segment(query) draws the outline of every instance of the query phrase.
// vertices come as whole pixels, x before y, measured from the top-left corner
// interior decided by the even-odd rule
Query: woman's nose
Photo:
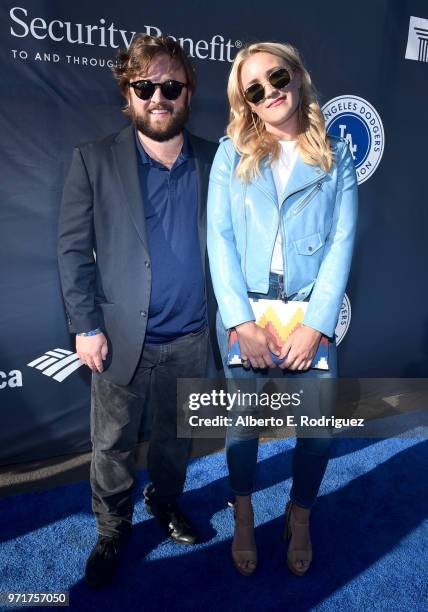
[[[266,82],[264,86],[265,90],[265,98],[276,97],[280,94],[279,90],[271,85],[270,82]]]

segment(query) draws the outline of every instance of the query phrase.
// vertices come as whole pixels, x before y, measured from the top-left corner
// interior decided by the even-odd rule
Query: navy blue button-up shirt
[[[146,335],[146,342],[153,344],[166,343],[206,325],[205,287],[198,232],[198,183],[196,166],[187,134],[184,131],[184,141],[182,149],[171,169],[151,158],[143,147],[136,132],[136,141],[140,182],[145,214],[147,235],[151,260],[152,279],[151,294]]]

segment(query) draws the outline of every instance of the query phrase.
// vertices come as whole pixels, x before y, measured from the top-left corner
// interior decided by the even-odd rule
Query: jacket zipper
[[[245,280],[247,283],[247,243],[248,239],[247,232],[248,231],[247,224],[246,202],[247,185],[244,181],[243,190],[243,201],[244,211],[245,233],[245,237],[244,258],[244,268]]]
[[[270,262],[272,262],[273,253],[275,248],[276,241],[278,232],[281,232],[281,236],[282,236],[281,225],[281,213],[279,209],[278,214],[278,222],[277,231],[275,234],[273,243],[271,249]]]
[[[283,281],[282,285],[281,298],[284,302],[288,301],[286,293],[286,286],[287,288],[286,277],[287,267],[286,256],[283,255],[287,253],[285,234],[283,231],[283,225],[281,221],[281,216],[280,214],[279,226],[280,232],[281,230],[282,243],[283,265]]]
[[[322,187],[322,183],[318,182],[314,189],[310,192],[298,206],[293,210],[293,214],[296,214],[300,212],[313,198]]]
[[[247,226],[246,203],[246,183],[243,188],[244,208],[245,235],[244,259],[244,266],[245,276],[247,279]],[[281,227],[281,223],[280,212],[276,206],[276,210],[278,211],[279,220],[277,232],[280,231],[282,235]],[[273,251],[275,246],[276,238],[276,233],[271,249],[271,256],[270,260],[272,260]]]

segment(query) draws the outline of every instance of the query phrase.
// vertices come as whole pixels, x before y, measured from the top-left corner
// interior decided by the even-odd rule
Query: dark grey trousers
[[[150,431],[147,465],[150,478],[154,486],[154,495],[158,498],[173,499],[182,493],[186,475],[186,469],[191,449],[191,438],[177,438],[177,378],[197,378],[205,376],[207,357],[208,329],[203,329],[162,345],[145,345],[135,374],[129,385],[123,386],[115,384],[94,373],[92,377],[91,424],[92,456],[90,478],[92,493],[92,508],[97,521],[97,531],[103,535],[112,536],[128,532],[131,528],[134,503],[134,485],[136,473],[135,458],[136,445],[141,435]]]

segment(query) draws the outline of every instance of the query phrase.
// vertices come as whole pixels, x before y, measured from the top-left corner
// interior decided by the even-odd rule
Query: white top
[[[297,150],[296,145],[297,141],[286,141],[280,140],[281,149],[280,156],[272,162],[271,167],[276,188],[278,200],[278,207],[281,208],[286,186],[297,157]],[[271,271],[278,274],[284,274],[284,265],[282,251],[282,239],[279,227],[274,247],[271,265]]]

